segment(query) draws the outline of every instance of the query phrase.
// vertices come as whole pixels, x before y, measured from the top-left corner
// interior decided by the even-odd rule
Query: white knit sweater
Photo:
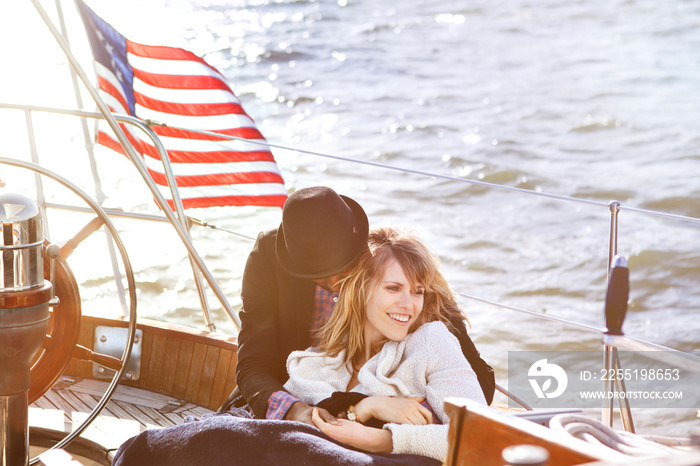
[[[390,341],[360,369],[358,376],[359,383],[352,391],[374,396],[424,397],[442,423],[423,426],[404,424],[387,424],[383,427],[392,431],[393,453],[408,453],[428,456],[444,461],[447,453],[449,419],[444,412],[444,399],[448,396],[463,397],[485,404],[486,402],[475,373],[462,353],[458,340],[449,331],[445,325],[439,322],[432,322],[423,325],[400,342]],[[314,405],[337,391],[345,391],[352,375],[344,360],[345,350],[335,357],[326,357],[314,347],[303,351],[295,351],[288,356],[287,367],[290,378],[283,387],[304,402]]]

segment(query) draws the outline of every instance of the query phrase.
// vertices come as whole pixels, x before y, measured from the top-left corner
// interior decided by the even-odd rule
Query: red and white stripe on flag
[[[168,153],[180,197],[185,208],[246,205],[269,206],[282,206],[287,197],[280,171],[268,146],[254,143],[266,141],[220,73],[193,53],[178,48],[137,44],[125,38],[79,1],[78,5],[92,46],[100,93],[107,106],[114,112],[132,115],[143,120],[152,120],[169,126],[152,126]],[[143,156],[149,173],[172,207],[172,201],[163,166],[156,148],[148,136],[129,125],[122,125],[129,140]],[[124,152],[106,124],[100,123],[97,142],[118,151]],[[234,140],[192,132],[187,130],[201,130],[244,139]]]

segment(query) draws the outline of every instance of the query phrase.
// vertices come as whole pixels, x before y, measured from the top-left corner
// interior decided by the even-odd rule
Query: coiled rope
[[[690,438],[678,438],[650,435],[640,435],[622,431],[617,431],[595,420],[582,415],[570,414],[561,414],[553,417],[549,422],[550,429],[565,432],[575,437],[590,443],[595,443],[627,455],[636,457],[671,456],[686,454],[692,450],[693,442]]]

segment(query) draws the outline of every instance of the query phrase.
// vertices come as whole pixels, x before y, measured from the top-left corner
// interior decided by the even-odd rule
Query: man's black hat
[[[303,278],[318,279],[333,276],[343,271],[356,260],[367,245],[369,226],[367,217],[361,206],[352,199],[338,194],[328,187],[311,187],[301,189],[290,195],[284,204],[281,223],[276,237],[276,252],[279,263],[285,271],[292,275]]]

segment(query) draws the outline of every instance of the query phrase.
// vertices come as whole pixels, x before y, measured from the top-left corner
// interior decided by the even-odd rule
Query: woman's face
[[[424,299],[424,286],[419,284],[413,289],[399,263],[394,258],[387,263],[382,276],[372,291],[366,304],[366,318],[364,330],[366,341],[375,352],[379,349],[374,347],[386,339],[397,341],[402,341],[407,335],[410,327],[422,311]]]

